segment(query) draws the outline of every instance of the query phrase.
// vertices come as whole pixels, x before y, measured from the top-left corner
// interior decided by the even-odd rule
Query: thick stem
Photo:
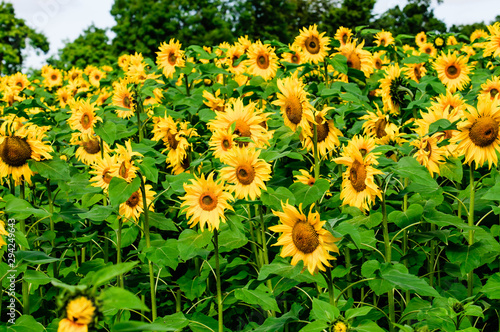
[[[182,308],[181,295],[182,297],[181,292],[180,288],[176,290],[176,312],[181,312]]]
[[[329,298],[330,304],[335,306],[336,304],[334,290],[332,274],[332,269],[330,266],[326,266],[326,271],[324,275],[327,283]]]
[[[50,179],[47,179],[47,191],[49,206],[49,211],[51,215],[49,219],[50,225],[50,231],[55,234],[55,226],[54,221],[52,216],[53,212],[53,201],[51,188],[50,183]],[[53,262],[51,263],[52,267],[53,273],[54,278],[58,278],[57,262]],[[54,239],[51,240],[51,247],[53,251],[55,247],[55,237],[54,235]]]
[[[223,317],[223,305],[222,301],[221,280],[220,268],[219,257],[218,230],[216,228],[214,231],[214,250],[215,254],[216,276],[217,299],[218,311],[218,332],[224,332]]]
[[[263,261],[263,263],[267,265],[269,264],[269,260],[267,247],[267,243],[265,229],[266,231],[263,215],[263,207],[264,206],[260,205],[258,207],[258,211],[260,219],[261,241]],[[269,278],[266,283],[271,293],[273,293],[272,281]],[[275,317],[276,315],[273,309],[272,311],[271,309],[269,317]]]
[[[403,255],[406,256],[409,248],[408,245],[408,230],[405,230],[403,234]],[[403,212],[406,212],[408,208],[408,196],[406,193],[403,198]],[[410,292],[411,291],[407,290],[405,292],[405,300],[407,304],[408,304],[411,299]],[[406,257],[403,262],[403,263],[407,269],[409,265],[408,259]],[[404,178],[404,187],[406,188],[408,185],[408,178]]]
[[[346,246],[344,252],[345,258],[345,262],[347,271],[347,278],[348,284],[351,284],[352,282],[351,268],[351,264],[350,249],[347,247]],[[353,293],[352,288],[349,288],[347,293],[348,297],[349,298],[353,298]]]
[[[121,218],[120,217],[118,221],[117,240],[116,246],[117,258],[117,264],[123,263],[122,262],[121,248],[122,238],[122,226],[123,222]],[[118,277],[117,284],[118,287],[123,288],[124,286],[123,275],[119,273]]]
[[[30,306],[29,287],[29,283],[23,279],[22,281],[22,285],[23,307],[23,314],[28,315],[30,314]],[[20,197],[23,201],[25,198],[25,186],[24,181],[21,181],[20,188]],[[20,223],[20,230],[26,237],[26,227],[25,220],[21,218]],[[20,250],[23,250],[28,249],[21,246],[20,246]]]
[[[319,179],[320,170],[320,166],[318,150],[318,140],[317,125],[315,122],[313,125],[313,146],[314,152],[313,150],[314,158],[314,175],[315,181]]]
[[[386,263],[391,263],[392,256],[392,252],[389,235],[387,215],[386,206],[385,196],[385,192],[382,193],[382,197],[383,231],[385,249],[385,253]],[[389,324],[390,332],[394,332],[395,331],[393,323],[395,322],[395,312],[394,293],[392,288],[388,293],[389,315],[390,320]]]
[[[474,174],[473,163],[471,163],[470,168],[470,200],[469,204],[468,225],[470,226],[474,226],[474,207],[475,195]],[[469,297],[473,296],[473,282],[474,272],[473,270],[469,272],[468,276],[467,285],[468,283],[467,292]],[[474,234],[473,229],[469,230],[468,238],[469,246],[472,246],[474,242]]]

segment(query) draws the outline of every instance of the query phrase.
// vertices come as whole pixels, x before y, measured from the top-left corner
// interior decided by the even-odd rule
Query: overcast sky
[[[17,17],[23,18],[29,26],[46,35],[50,43],[50,50],[49,55],[56,54],[58,49],[64,46],[64,41],[71,41],[78,37],[91,23],[100,28],[110,28],[116,23],[109,13],[114,0],[5,0],[14,4]],[[469,24],[483,21],[489,24],[500,12],[500,0],[445,0],[439,5],[436,0],[432,0],[435,16],[445,22],[449,27],[454,24]],[[396,5],[404,6],[407,2],[406,0],[378,0],[374,9],[374,14],[379,14]],[[47,56],[39,57],[32,55],[26,59],[25,67],[40,67]]]

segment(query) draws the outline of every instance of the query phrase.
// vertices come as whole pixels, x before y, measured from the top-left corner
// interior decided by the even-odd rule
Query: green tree
[[[355,27],[363,25],[369,25],[373,15],[372,13],[376,0],[343,0],[340,6],[333,6],[328,9],[320,26],[320,31],[326,31],[328,35],[333,37],[339,27],[343,26],[354,30]]]
[[[421,31],[430,32],[437,32],[442,33],[446,32],[446,27],[445,23],[436,18],[433,11],[430,7],[431,1],[429,0],[410,0],[406,6],[402,9],[398,6],[390,9],[373,22],[373,27],[390,31],[395,35],[404,34],[410,34],[415,35]],[[439,3],[443,0],[437,2]]]
[[[47,38],[42,34],[27,26],[24,20],[16,17],[13,5],[2,1],[0,4],[0,75],[5,74],[11,74],[19,71],[23,63],[23,58],[22,51],[27,47],[27,43],[36,50],[46,53],[49,49],[49,44]]]
[[[48,60],[49,63],[60,68],[70,69],[73,65],[84,69],[88,65],[94,65],[99,66],[116,62],[116,58],[112,52],[112,47],[109,38],[106,34],[107,30],[98,28],[92,25],[72,42],[67,42],[63,48],[58,51],[58,59],[52,58]]]

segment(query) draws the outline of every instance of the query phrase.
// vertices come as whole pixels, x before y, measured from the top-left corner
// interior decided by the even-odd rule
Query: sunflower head
[[[329,37],[325,37],[325,32],[320,34],[317,29],[317,25],[315,24],[306,29],[305,27],[300,31],[300,35],[295,38],[295,43],[301,47],[304,53],[305,61],[313,62],[315,64],[322,61],[327,56],[330,49],[328,45],[329,43]]]

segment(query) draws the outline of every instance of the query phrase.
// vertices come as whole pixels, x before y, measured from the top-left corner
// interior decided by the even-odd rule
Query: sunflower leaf
[[[129,291],[121,288],[115,287],[105,289],[100,295],[99,300],[103,302],[101,302],[103,311],[115,309],[136,309],[146,311],[150,311],[150,309],[135,295]]]
[[[270,294],[266,292],[259,289],[251,290],[247,288],[239,288],[241,289],[236,289],[234,294],[236,299],[240,300],[248,304],[252,304],[261,306],[265,310],[273,310],[279,312],[281,312],[279,308],[275,298]]]
[[[106,266],[94,273],[90,282],[96,288],[106,283],[119,275],[123,274],[133,269],[137,265],[138,261],[133,262],[121,263],[118,264]]]
[[[118,177],[113,177],[110,182],[109,187],[109,192],[110,202],[112,206],[116,207],[120,204],[128,200],[132,194],[139,190],[140,184],[141,182],[139,177],[134,178],[134,180],[130,183],[129,183],[122,179]]]

